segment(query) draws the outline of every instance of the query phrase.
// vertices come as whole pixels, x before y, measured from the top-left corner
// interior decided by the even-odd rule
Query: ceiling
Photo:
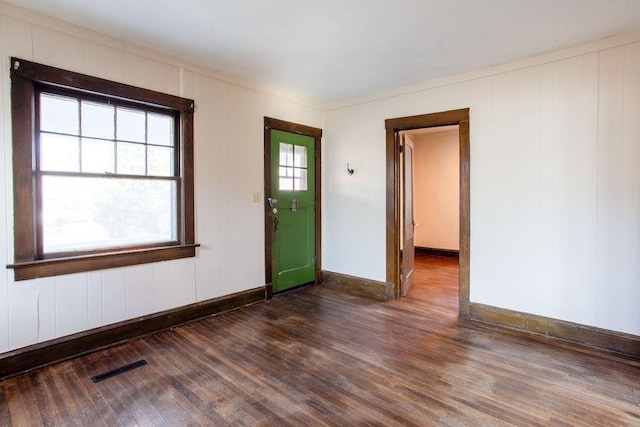
[[[151,48],[317,105],[325,105],[371,95],[399,87],[526,58],[558,49],[640,29],[640,0],[88,0],[9,0],[8,2],[125,40]]]

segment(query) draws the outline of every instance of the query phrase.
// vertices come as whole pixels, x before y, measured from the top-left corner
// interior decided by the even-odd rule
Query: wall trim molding
[[[267,294],[267,287],[260,287],[248,290],[144,316],[101,327],[17,349],[0,355],[0,380],[21,374],[55,363],[70,359],[135,339],[147,335],[217,314],[247,306],[266,300]]]
[[[415,252],[420,254],[437,257],[443,258],[454,259],[459,259],[459,250],[441,249],[427,247],[415,246],[414,248]]]
[[[590,347],[596,348],[631,357],[640,359],[640,336],[633,335],[546,317],[470,302],[468,319],[535,334],[571,342]]]
[[[387,282],[383,282],[324,270],[319,278],[324,285],[334,285],[353,293],[383,301],[395,299],[395,293],[394,284]]]

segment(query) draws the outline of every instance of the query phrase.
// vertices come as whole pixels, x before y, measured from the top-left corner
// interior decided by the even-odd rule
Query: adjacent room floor
[[[197,322],[7,380],[0,387],[0,425],[30,426],[41,425],[295,425],[578,425],[593,426],[640,425],[640,361],[556,341],[469,322],[457,321],[457,261],[417,256],[416,283],[407,298],[383,303],[345,293],[337,287],[312,286],[276,296],[273,300]],[[90,377],[143,358],[149,364],[94,384]]]

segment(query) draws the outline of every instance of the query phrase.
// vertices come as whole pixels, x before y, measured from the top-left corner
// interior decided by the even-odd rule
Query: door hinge
[[[399,152],[402,153],[404,152],[404,147],[403,145],[399,145]]]

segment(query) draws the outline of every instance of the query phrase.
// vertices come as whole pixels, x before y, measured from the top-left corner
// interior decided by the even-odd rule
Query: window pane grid
[[[178,172],[175,166],[176,159],[174,141],[175,127],[174,118],[170,115],[128,107],[63,95],[53,94],[42,91],[39,97],[39,134],[41,143],[39,153],[39,169],[46,171],[63,171],[148,176],[176,176]],[[77,142],[77,149],[74,149],[73,160],[69,158],[69,151],[57,150],[52,147],[46,152],[42,140],[52,139],[56,136],[74,138]],[[107,141],[113,146],[109,151],[106,146]],[[136,164],[130,164],[134,156]],[[66,115],[61,117],[59,109]],[[89,145],[94,140],[96,145]],[[98,170],[98,165],[105,170]],[[153,136],[153,142],[148,139]],[[150,150],[153,154],[150,159]]]
[[[295,145],[281,142],[279,148],[279,189],[286,191],[305,191],[308,189],[307,182],[307,147]]]
[[[176,165],[175,116],[137,108],[84,99],[80,96],[53,94],[43,91],[38,96],[37,140],[38,144],[36,172],[39,191],[40,220],[39,249],[43,254],[50,254],[178,241],[178,190],[180,179]]]

